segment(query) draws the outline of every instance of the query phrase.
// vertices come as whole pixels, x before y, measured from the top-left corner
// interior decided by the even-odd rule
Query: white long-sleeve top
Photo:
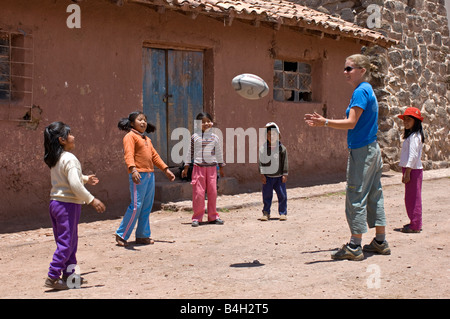
[[[423,169],[422,162],[421,163],[422,148],[423,146],[420,133],[416,132],[410,135],[403,143],[401,151],[400,161],[399,166],[407,168],[416,169]]]
[[[76,156],[69,152],[64,151],[55,166],[51,168],[51,178],[52,188],[50,194],[51,200],[80,204],[90,204],[95,197],[83,186],[88,180],[88,176],[82,175],[81,165]]]

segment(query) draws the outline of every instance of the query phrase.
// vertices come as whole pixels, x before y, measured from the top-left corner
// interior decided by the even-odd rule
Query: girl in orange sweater
[[[162,170],[170,181],[174,181],[175,177],[153,147],[150,139],[144,134],[153,132],[155,128],[152,124],[148,123],[146,115],[140,111],[136,111],[129,114],[128,118],[121,119],[118,124],[119,129],[128,132],[123,139],[124,155],[125,162],[128,168],[131,198],[131,202],[116,233],[116,241],[119,246],[127,246],[127,241],[131,234],[136,223],[137,223],[136,234],[136,243],[148,245],[155,243],[150,237],[151,233],[150,229],[149,218],[153,204],[155,189],[154,166]]]

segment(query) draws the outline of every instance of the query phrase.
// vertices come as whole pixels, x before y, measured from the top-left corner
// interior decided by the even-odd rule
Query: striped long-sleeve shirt
[[[186,166],[190,163],[200,166],[225,166],[223,159],[223,154],[221,141],[217,135],[211,132],[211,129],[201,133],[194,133],[191,137],[191,141],[189,150],[187,156],[185,160]]]

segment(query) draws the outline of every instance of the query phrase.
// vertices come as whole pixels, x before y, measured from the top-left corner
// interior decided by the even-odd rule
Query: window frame
[[[19,29],[18,31],[11,31],[0,29],[0,59],[0,72],[4,72],[0,76],[3,81],[4,87],[0,89],[5,92],[0,100],[0,120],[13,121],[28,122],[32,121],[33,93],[34,63],[34,46],[32,34]]]
[[[323,68],[323,63],[321,59],[303,59],[280,56],[273,59],[273,67],[272,67],[274,79],[273,84],[273,98],[274,102],[283,103],[288,103],[297,105],[322,103],[322,81],[323,76],[322,72]],[[292,75],[296,73],[300,75],[309,75],[309,90],[307,91],[302,90],[298,85],[295,90],[291,87],[281,86],[277,86],[277,72],[286,73]],[[286,91],[294,90],[298,95],[298,92],[309,92],[309,97],[307,101],[299,98],[292,100],[286,98],[280,99],[277,95],[281,90]],[[297,63],[297,72],[293,72],[289,70],[285,71],[285,63]],[[298,66],[304,64],[308,65],[309,73],[303,72]],[[283,69],[281,70],[276,64],[280,62],[282,63]]]

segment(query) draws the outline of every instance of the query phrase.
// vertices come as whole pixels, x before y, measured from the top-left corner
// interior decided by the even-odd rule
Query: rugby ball
[[[241,96],[247,99],[253,100],[262,98],[268,94],[269,88],[267,84],[263,79],[258,76],[253,74],[246,73],[238,75],[232,79],[232,85],[236,92]]]

